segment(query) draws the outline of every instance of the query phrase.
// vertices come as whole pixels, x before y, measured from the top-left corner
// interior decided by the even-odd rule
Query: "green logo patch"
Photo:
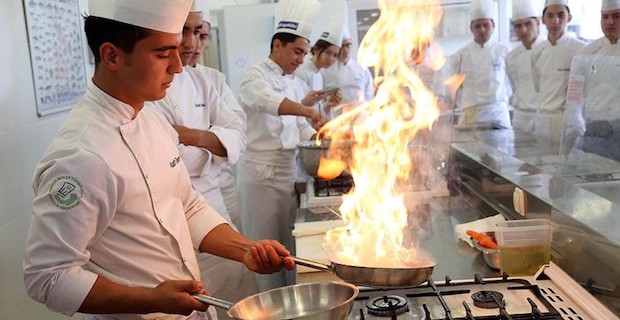
[[[58,176],[51,182],[49,190],[49,197],[51,202],[60,209],[67,210],[71,209],[79,205],[83,194],[83,185],[78,179],[72,176]]]

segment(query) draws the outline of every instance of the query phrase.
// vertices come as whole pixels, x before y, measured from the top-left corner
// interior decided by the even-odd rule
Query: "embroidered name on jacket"
[[[206,104],[202,103],[195,103],[195,107],[198,108],[202,108],[206,107]]]
[[[297,22],[287,21],[280,21],[278,24],[278,29],[286,29],[297,30],[298,28],[298,24]]]
[[[169,162],[170,167],[173,168],[179,163],[181,162],[180,156],[179,158],[178,156],[173,159],[173,160]]]

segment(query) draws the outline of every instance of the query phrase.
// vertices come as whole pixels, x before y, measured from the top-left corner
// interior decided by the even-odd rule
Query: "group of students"
[[[276,25],[267,59],[244,72],[238,95],[234,96],[221,72],[196,63],[208,39],[210,24],[205,2],[194,0],[89,0],[89,16],[85,18],[85,33],[97,67],[84,99],[74,107],[35,170],[33,211],[24,264],[24,277],[28,294],[52,310],[63,314],[86,313],[88,319],[177,319],[226,318],[225,312],[218,312],[195,300],[191,295],[207,290],[217,297],[235,301],[256,292],[290,283],[294,265],[287,248],[293,248],[290,238],[297,202],[294,186],[297,174],[295,156],[298,142],[313,138],[329,117],[339,114],[341,106],[372,99],[373,87],[371,73],[351,59],[351,39],[343,23],[328,23],[312,49],[309,41],[320,6],[316,0],[280,0],[276,6]],[[587,46],[566,33],[566,25],[572,17],[566,0],[547,0],[541,17],[548,30],[547,41],[538,37],[539,17],[530,0],[513,0],[512,24],[522,44],[509,53],[506,47],[490,40],[495,25],[488,1],[473,0],[471,25],[474,41],[451,57],[450,71],[467,76],[457,99],[460,125],[487,123],[499,128],[510,128],[509,99],[511,92],[515,127],[557,135],[558,117],[564,107],[571,58],[576,54],[617,54],[617,41],[620,34],[620,0],[603,0],[601,23],[605,37]],[[236,183],[230,166],[238,163]],[[336,93],[326,94],[328,88],[337,88]]]
[[[620,32],[620,0],[603,0],[601,11],[601,26],[604,36],[589,45],[567,33],[567,25],[572,18],[567,0],[546,0],[541,13],[535,4],[540,1],[530,0],[512,0],[512,13],[511,24],[521,43],[510,52],[506,46],[491,40],[495,25],[493,18],[491,1],[483,0],[473,0],[471,10],[471,30],[474,35],[474,41],[457,52],[452,58],[451,73],[460,73],[466,76],[456,101],[459,124],[466,125],[484,124],[496,128],[517,128],[527,132],[533,132],[540,136],[553,141],[560,141],[564,128],[565,108],[572,58],[577,55],[599,54],[604,55],[618,55],[617,42]],[[542,16],[542,23],[547,27],[547,40],[538,34]],[[511,122],[510,111],[511,106],[515,111]]]
[[[292,269],[290,234],[297,205],[294,187],[296,176],[295,152],[298,142],[313,138],[335,106],[346,99],[370,99],[372,82],[369,72],[350,59],[351,38],[344,33],[344,24],[330,26],[312,48],[312,59],[303,61],[310,48],[309,37],[321,5],[315,0],[281,0],[276,6],[276,26],[267,60],[245,71],[238,96],[234,96],[221,72],[197,63],[207,43],[210,24],[205,0],[98,0],[89,2],[89,14],[85,19],[85,34],[95,60],[95,71],[84,98],[75,105],[35,169],[33,212],[24,261],[24,278],[28,295],[56,312],[69,315],[79,312],[91,319],[227,319],[226,311],[213,309],[193,299],[192,294],[205,292],[233,302],[257,292],[291,283]],[[326,84],[316,84],[318,71],[332,66],[339,72],[319,76]],[[324,90],[329,84],[340,90],[330,96]],[[237,185],[230,167],[238,162]],[[295,72],[305,64],[307,72]]]

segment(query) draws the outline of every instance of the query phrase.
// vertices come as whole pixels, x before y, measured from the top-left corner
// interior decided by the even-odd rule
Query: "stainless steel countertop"
[[[432,279],[439,281],[444,280],[447,275],[453,280],[464,279],[472,279],[476,273],[483,277],[496,277],[500,275],[499,271],[489,268],[486,264],[481,253],[456,237],[454,230],[455,225],[476,220],[484,217],[467,201],[466,197],[446,197],[433,199],[431,203],[418,205],[415,211],[410,213],[410,221],[416,220],[423,231],[419,233],[420,237],[420,247],[429,252],[435,257],[437,264],[433,271]],[[316,214],[307,209],[297,209],[297,222],[303,222],[332,220],[337,217],[330,213]]]

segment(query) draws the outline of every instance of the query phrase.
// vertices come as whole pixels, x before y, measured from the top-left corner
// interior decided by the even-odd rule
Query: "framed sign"
[[[85,60],[82,37],[82,16],[79,12],[79,0],[24,0],[24,4],[35,93],[37,112],[39,117],[69,109],[84,95],[86,88]]]

